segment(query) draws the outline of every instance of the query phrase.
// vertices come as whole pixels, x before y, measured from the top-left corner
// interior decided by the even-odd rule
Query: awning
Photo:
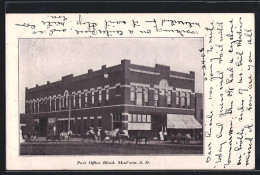
[[[202,125],[197,121],[193,115],[189,115],[175,114],[167,114],[167,128],[182,129],[198,129],[202,128]]]

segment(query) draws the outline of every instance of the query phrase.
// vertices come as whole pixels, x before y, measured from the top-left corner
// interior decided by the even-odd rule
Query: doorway
[[[41,118],[43,119],[39,119],[39,136],[44,137],[42,136],[46,136],[48,120],[47,118]]]

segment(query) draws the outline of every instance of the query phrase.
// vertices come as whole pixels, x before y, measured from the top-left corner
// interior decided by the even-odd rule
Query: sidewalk
[[[83,143],[82,138],[70,138],[69,141],[65,140],[60,140],[62,141],[57,140],[53,141],[49,139],[48,142],[45,137],[38,137],[30,142],[26,142],[23,144],[36,143],[43,143],[54,144],[58,143],[67,144],[79,144],[96,143],[102,143],[98,140],[95,142],[90,142],[87,140],[85,138]],[[194,145],[201,146],[203,145],[203,141],[197,140],[192,140],[188,143],[190,144],[184,144],[176,143],[178,142],[173,143],[170,141],[166,141],[152,140],[148,140],[147,143],[147,145],[183,145],[190,146]],[[136,142],[134,140],[133,142],[129,141],[128,140],[128,144],[136,144]],[[142,141],[137,145],[144,145],[145,143],[146,142]],[[118,144],[118,140],[115,140],[115,144]],[[111,143],[112,143],[112,141],[108,142]]]

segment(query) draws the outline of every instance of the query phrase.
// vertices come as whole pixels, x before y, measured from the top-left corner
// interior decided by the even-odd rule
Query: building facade
[[[77,76],[69,75],[62,77],[61,81],[50,83],[49,81],[44,85],[25,89],[25,113],[24,117],[30,118],[33,124],[33,130],[39,132],[39,136],[45,136],[56,124],[57,132],[67,131],[69,128],[76,134],[84,133],[90,127],[97,129],[112,130],[116,128],[125,129],[130,132],[139,131],[148,131],[156,137],[161,129],[167,130],[167,132],[177,132],[201,128],[201,124],[193,117],[196,115],[195,106],[195,72],[185,73],[171,71],[169,66],[156,64],[156,67],[148,67],[139,65],[131,64],[130,60],[122,60],[121,64],[110,67],[103,66],[100,70],[94,71],[91,69],[85,74]]]

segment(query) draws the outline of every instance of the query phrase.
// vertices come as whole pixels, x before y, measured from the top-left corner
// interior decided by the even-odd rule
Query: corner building
[[[166,131],[170,134],[182,131],[189,132],[193,135],[195,129],[201,128],[201,126],[195,118],[195,72],[185,73],[171,71],[169,66],[156,64],[156,67],[148,67],[139,65],[131,64],[130,60],[122,60],[121,64],[110,67],[103,66],[100,70],[94,71],[90,69],[87,74],[80,75],[75,77],[72,75],[63,76],[61,81],[50,83],[49,81],[44,85],[25,89],[25,96],[26,100],[24,117],[29,118],[33,121],[31,125],[34,131],[37,130],[40,136],[45,136],[56,125],[58,133],[68,130],[68,125],[70,122],[70,128],[76,135],[87,131],[89,127],[100,128],[107,130],[111,130],[117,128],[128,130],[130,134],[137,132],[148,132],[156,138],[160,130]]]

